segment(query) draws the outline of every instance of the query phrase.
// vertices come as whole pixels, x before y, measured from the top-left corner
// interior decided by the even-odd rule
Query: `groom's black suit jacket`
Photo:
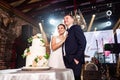
[[[65,56],[66,60],[65,58],[65,63],[66,67],[72,66],[74,65],[70,64],[74,62],[74,58],[78,60],[80,64],[83,64],[85,62],[84,57],[84,53],[86,45],[86,39],[82,30],[80,27],[81,26],[75,25],[73,25],[73,27],[72,25],[68,31],[68,36],[65,42],[65,49],[66,55]]]

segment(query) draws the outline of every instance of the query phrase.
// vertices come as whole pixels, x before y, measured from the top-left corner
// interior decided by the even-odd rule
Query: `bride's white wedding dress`
[[[56,68],[63,68],[61,69],[65,68],[65,67],[62,54],[62,47],[58,48],[57,50],[53,51],[51,51],[49,61],[48,63],[49,67]],[[60,40],[57,36],[56,38],[56,42],[57,44]]]

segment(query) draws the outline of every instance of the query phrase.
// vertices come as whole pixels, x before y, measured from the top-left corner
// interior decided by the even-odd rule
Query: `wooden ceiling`
[[[76,8],[75,7],[83,9],[84,12],[90,11],[92,8],[93,7],[99,4],[100,6],[102,5],[105,9],[104,5],[107,3],[110,3],[114,1],[110,0],[3,0],[3,2],[9,5],[13,8],[32,18],[36,19],[37,17],[47,13],[52,13],[57,11],[61,11],[65,10],[63,11],[68,10]]]
[[[115,4],[120,2],[120,1],[110,0],[0,0],[0,3],[4,3],[4,5],[10,6],[12,9],[13,11],[13,9],[17,11],[17,13],[15,14],[22,15],[23,15],[27,17],[29,22],[29,20],[35,20],[32,22],[36,21],[35,22],[39,20],[37,19],[41,16],[44,16],[44,14],[50,14],[54,13],[61,12],[63,11],[64,13],[69,12],[72,10],[74,10],[76,8],[80,8],[83,14],[86,15],[89,13],[91,13],[95,11],[100,12],[107,10],[109,6],[110,8],[111,4]],[[120,6],[116,6],[119,7],[120,7]]]

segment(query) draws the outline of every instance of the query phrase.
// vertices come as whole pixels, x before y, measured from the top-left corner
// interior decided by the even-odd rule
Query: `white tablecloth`
[[[0,80],[74,80],[74,78],[73,71],[70,69],[55,69],[45,70],[31,71],[24,71],[20,69],[9,69],[5,70],[0,70]]]

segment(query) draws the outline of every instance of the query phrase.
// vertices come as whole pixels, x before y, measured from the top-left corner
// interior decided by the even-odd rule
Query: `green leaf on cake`
[[[28,55],[26,53],[30,52],[30,49],[28,48],[27,47],[22,55],[23,59],[24,58]]]
[[[23,54],[22,53],[22,57],[25,58],[27,56]]]
[[[31,37],[27,39],[28,41],[28,43],[32,43],[33,38]]]
[[[31,49],[27,48],[26,47],[27,53],[31,51],[29,50]]]
[[[45,43],[44,40],[39,40],[44,43]]]
[[[37,63],[38,63],[39,58],[37,57],[33,60]]]
[[[47,53],[43,56],[47,59],[49,59],[49,54]]]
[[[32,67],[32,65],[29,65],[29,67]]]

